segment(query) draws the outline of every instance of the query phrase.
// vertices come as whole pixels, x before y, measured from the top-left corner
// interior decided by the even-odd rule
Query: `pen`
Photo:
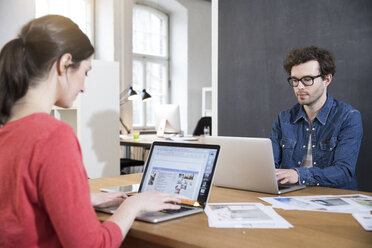
[[[189,205],[194,206],[200,206],[200,204],[196,201],[191,200],[181,199],[181,204]]]

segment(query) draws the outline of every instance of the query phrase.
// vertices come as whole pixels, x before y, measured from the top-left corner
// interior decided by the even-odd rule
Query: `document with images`
[[[273,210],[272,207],[266,206],[260,203],[208,203],[205,209],[205,212],[208,217],[209,227],[222,228],[276,228],[280,229],[287,228],[292,228],[293,226]]]
[[[370,211],[372,211],[372,198],[371,196],[361,195],[363,194],[359,194],[354,197],[350,198],[345,198],[344,200],[359,207],[363,210]]]
[[[275,208],[279,208],[287,210],[299,210],[318,211],[322,211],[344,213],[351,213],[366,212],[372,209],[372,197],[364,195],[358,194],[353,194],[349,195],[327,195],[305,196],[281,197],[260,197],[260,199],[269,203]]]
[[[301,197],[260,197],[258,198],[271,204],[274,208],[278,208],[286,210],[299,210],[320,211],[326,211],[326,208],[322,207],[321,207],[310,202],[304,201],[306,200],[299,198]]]
[[[333,195],[329,196],[310,196],[304,197],[305,200],[317,205],[320,207],[324,207],[328,212],[351,213],[360,212],[363,210],[361,208],[357,206],[346,201],[346,199],[358,198],[360,196],[358,195]]]
[[[369,213],[354,213],[353,216],[366,231],[372,231],[372,215]]]

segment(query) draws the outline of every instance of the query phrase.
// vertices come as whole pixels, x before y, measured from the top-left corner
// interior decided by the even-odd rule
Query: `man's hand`
[[[276,177],[277,181],[281,184],[294,184],[298,182],[299,178],[297,171],[294,169],[276,169]]]
[[[94,207],[108,207],[118,205],[120,205],[124,200],[127,196],[125,193],[121,192],[109,192],[107,193],[91,193],[91,202]]]

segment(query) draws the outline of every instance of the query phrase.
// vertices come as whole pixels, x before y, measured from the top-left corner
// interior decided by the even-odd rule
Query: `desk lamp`
[[[135,90],[134,90],[131,85],[130,87],[124,90],[120,93],[120,98],[121,100],[124,96],[124,99],[120,101],[120,106],[126,104],[130,99],[131,101],[139,98],[139,96]],[[144,88],[141,93],[141,98],[143,102],[145,102],[152,98],[151,97],[151,96]],[[120,116],[120,121],[123,126],[129,135],[130,132],[130,129],[126,126]]]
[[[143,88],[141,95],[142,101],[145,102],[149,100],[150,98],[151,100],[151,95],[144,89]]]
[[[124,90],[120,93],[120,99],[124,98],[124,99],[120,101],[120,105],[126,104],[125,103],[129,100],[133,100],[138,98],[139,96],[136,91],[132,88],[132,86]]]

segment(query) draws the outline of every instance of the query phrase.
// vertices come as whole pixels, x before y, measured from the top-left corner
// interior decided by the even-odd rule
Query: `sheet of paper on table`
[[[273,210],[273,208],[269,206],[265,206],[260,203],[208,203],[205,209],[205,212],[208,218],[209,227],[222,228],[264,228],[275,229],[292,228],[293,226]]]

